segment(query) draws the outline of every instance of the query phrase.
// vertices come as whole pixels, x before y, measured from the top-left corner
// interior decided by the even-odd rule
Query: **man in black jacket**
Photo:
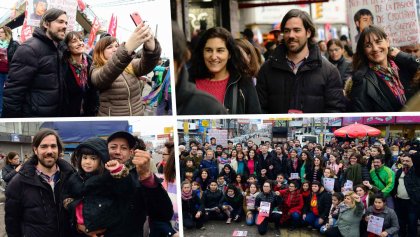
[[[172,203],[167,193],[162,186],[157,178],[150,170],[150,164],[151,156],[149,152],[141,150],[133,150],[136,145],[136,140],[129,132],[121,131],[112,134],[108,139],[108,149],[111,160],[115,160],[128,166],[136,189],[133,195],[130,194],[129,201],[121,204],[123,214],[119,223],[109,235],[112,236],[138,237],[143,235],[143,226],[146,219],[146,215],[149,216],[149,224],[152,236],[171,236],[175,233],[171,227],[169,222],[173,215],[173,208]],[[130,159],[133,154],[134,158]]]
[[[66,12],[58,9],[49,9],[43,16],[40,23],[40,27],[35,29],[32,37],[24,43],[17,49],[10,65],[9,74],[9,78],[5,84],[3,108],[3,117],[57,117],[62,115],[64,97],[64,82],[60,70],[60,63],[62,56],[62,50],[59,49],[59,43],[64,39],[67,26],[67,17]]]
[[[315,33],[315,27],[310,17],[307,13],[297,9],[293,9],[286,14],[281,23],[281,29],[284,35],[283,41],[276,49],[270,58],[262,66],[258,74],[257,91],[263,113],[309,113],[340,112],[344,110],[343,95],[343,87],[338,70],[328,60],[321,56],[320,50],[313,40]]]
[[[32,237],[39,237],[52,236],[63,237],[72,236],[70,229],[70,220],[62,206],[62,190],[69,177],[74,171],[71,165],[59,157],[63,150],[63,146],[59,137],[55,131],[50,129],[40,130],[34,137],[32,147],[34,154],[30,160],[26,162],[15,176],[9,183],[6,190],[5,217],[6,230],[8,237],[19,237],[23,236]]]
[[[402,154],[400,158],[404,168],[401,168],[396,172],[394,190],[393,188],[392,194],[395,198],[395,209],[400,227],[399,234],[400,237],[417,236],[417,220],[420,214],[420,156],[418,152],[411,154],[407,152]]]

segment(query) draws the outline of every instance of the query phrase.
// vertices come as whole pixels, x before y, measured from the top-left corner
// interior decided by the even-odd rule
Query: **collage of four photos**
[[[213,0],[15,0],[0,3],[0,236],[59,237],[170,237],[242,236],[416,237],[420,234],[420,0],[388,0],[374,1],[352,0]]]

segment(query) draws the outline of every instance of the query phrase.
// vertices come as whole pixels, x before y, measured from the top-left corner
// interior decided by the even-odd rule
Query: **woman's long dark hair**
[[[357,46],[355,54],[353,56],[353,66],[354,70],[358,70],[364,66],[365,66],[369,65],[369,61],[364,51],[365,45],[365,38],[370,36],[373,35],[377,36],[380,39],[387,39],[387,35],[383,29],[377,26],[372,25],[367,27],[366,27],[360,35],[360,37],[357,43]]]
[[[195,49],[192,56],[190,74],[191,78],[195,79],[198,78],[213,78],[214,76],[208,69],[205,64],[203,54],[205,45],[209,39],[215,38],[219,38],[223,40],[230,55],[230,57],[227,62],[227,69],[230,74],[234,73],[239,75],[243,78],[249,78],[250,70],[241,54],[237,45],[230,32],[225,29],[221,27],[215,27],[209,29],[201,36]]]

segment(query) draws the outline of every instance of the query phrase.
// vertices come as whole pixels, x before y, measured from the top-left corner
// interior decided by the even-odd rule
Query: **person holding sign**
[[[351,102],[353,106],[353,111],[358,112],[386,112],[399,111],[405,106],[406,102],[416,92],[414,88],[411,84],[415,73],[420,64],[415,57],[390,46],[389,38],[383,29],[373,25],[365,28],[361,34],[357,44],[356,52],[354,56],[353,63],[354,74],[352,79],[353,85],[350,95]]]
[[[368,224],[367,230],[369,233],[369,237],[376,237],[397,236],[399,229],[399,225],[397,216],[394,210],[386,206],[386,199],[383,195],[379,194],[375,196],[374,204],[367,209],[366,214],[365,220]],[[378,218],[372,218],[374,217],[380,217]],[[375,235],[371,235],[372,232]]]
[[[152,71],[159,61],[161,53],[161,48],[159,42],[155,38],[150,27],[141,21],[125,43],[119,44],[116,38],[109,36],[104,37],[97,42],[94,49],[93,62],[89,75],[91,77],[92,83],[99,91],[99,107],[98,116],[136,116],[143,115],[144,111],[144,106],[142,103],[141,94],[144,86],[139,77]],[[142,53],[136,57],[136,50],[143,45]]]
[[[332,169],[330,168],[325,168],[323,173],[322,182],[327,192],[333,193],[337,192],[340,192],[340,187],[339,180]]]
[[[281,214],[277,208],[282,204],[283,200],[281,197],[276,195],[272,190],[272,183],[268,181],[264,182],[262,187],[262,191],[257,197],[255,202],[255,206],[259,212],[256,222],[259,234],[263,235],[267,233],[268,227],[268,222],[274,222],[276,230],[280,233],[279,229],[280,225]]]

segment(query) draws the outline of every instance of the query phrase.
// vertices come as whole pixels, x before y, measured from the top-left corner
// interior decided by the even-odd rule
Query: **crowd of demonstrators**
[[[205,223],[209,220],[224,221],[229,225],[232,221],[239,222],[244,221],[248,226],[255,225],[261,235],[267,233],[269,223],[273,222],[276,229],[284,225],[291,231],[300,228],[308,227],[328,236],[340,236],[349,237],[398,236],[402,237],[417,236],[417,222],[420,216],[420,144],[418,140],[409,141],[405,139],[387,140],[383,138],[369,139],[357,142],[349,139],[338,140],[334,137],[324,145],[308,142],[301,144],[299,140],[290,140],[284,143],[272,144],[268,141],[255,144],[252,139],[234,144],[230,141],[224,146],[217,143],[215,138],[211,138],[211,142],[200,143],[195,141],[180,145],[180,174],[182,186],[182,206],[184,213],[184,228],[196,228],[205,229]],[[384,217],[384,223],[381,232],[376,234],[367,231],[370,218]]]
[[[193,82],[188,85],[190,90],[194,89],[212,96],[220,103],[206,100],[206,109],[198,108],[201,103],[188,101],[186,95],[183,91],[177,104],[180,109],[179,114],[217,114],[221,113],[238,114],[263,113],[267,114],[290,113],[366,112],[397,112],[407,108],[407,103],[411,97],[413,101],[419,100],[414,95],[419,91],[420,85],[419,72],[420,66],[418,45],[403,47],[399,49],[392,47],[388,36],[381,27],[375,26],[369,10],[357,12],[354,20],[358,31],[357,40],[352,43],[357,46],[353,54],[348,38],[344,34],[340,39],[316,40],[316,28],[309,14],[297,9],[292,9],[283,17],[280,28],[272,31],[275,37],[274,41],[265,42],[267,50],[263,51],[255,40],[251,29],[245,29],[242,33],[244,38],[234,40],[231,33],[220,27],[216,27],[201,31],[196,47],[184,53],[183,62],[192,57],[188,65],[189,75],[186,71],[182,73],[183,80]],[[221,112],[219,107],[224,105],[225,111]]]
[[[136,237],[145,236],[143,227],[148,217],[148,229],[145,235],[152,236],[174,236],[178,234],[171,224],[174,212],[172,203],[165,186],[161,184],[161,179],[151,172],[151,155],[148,151],[138,149],[141,145],[134,136],[124,131],[115,132],[105,140],[98,137],[89,138],[77,146],[71,157],[71,163],[66,161],[62,157],[64,146],[56,131],[49,129],[42,129],[34,135],[32,144],[33,156],[28,160],[19,165],[19,156],[14,152],[8,153],[7,165],[3,170],[3,178],[9,179],[6,190],[5,213],[5,223],[7,236],[129,236]],[[166,182],[174,182],[174,164],[169,165],[170,161],[174,162],[174,155],[168,162],[166,167],[170,167],[170,171],[164,168]]]
[[[40,20],[40,26],[35,28],[33,36],[20,46],[11,39],[11,30],[4,26],[0,30],[0,92],[2,112],[2,117],[67,117],[90,116],[134,116],[144,115],[145,105],[143,90],[145,83],[140,77],[153,71],[158,64],[161,53],[161,47],[148,25],[143,22],[138,25],[126,41],[121,43],[115,38],[108,34],[100,38],[89,55],[79,32],[66,32],[68,21],[67,12],[53,8],[46,11]]]

